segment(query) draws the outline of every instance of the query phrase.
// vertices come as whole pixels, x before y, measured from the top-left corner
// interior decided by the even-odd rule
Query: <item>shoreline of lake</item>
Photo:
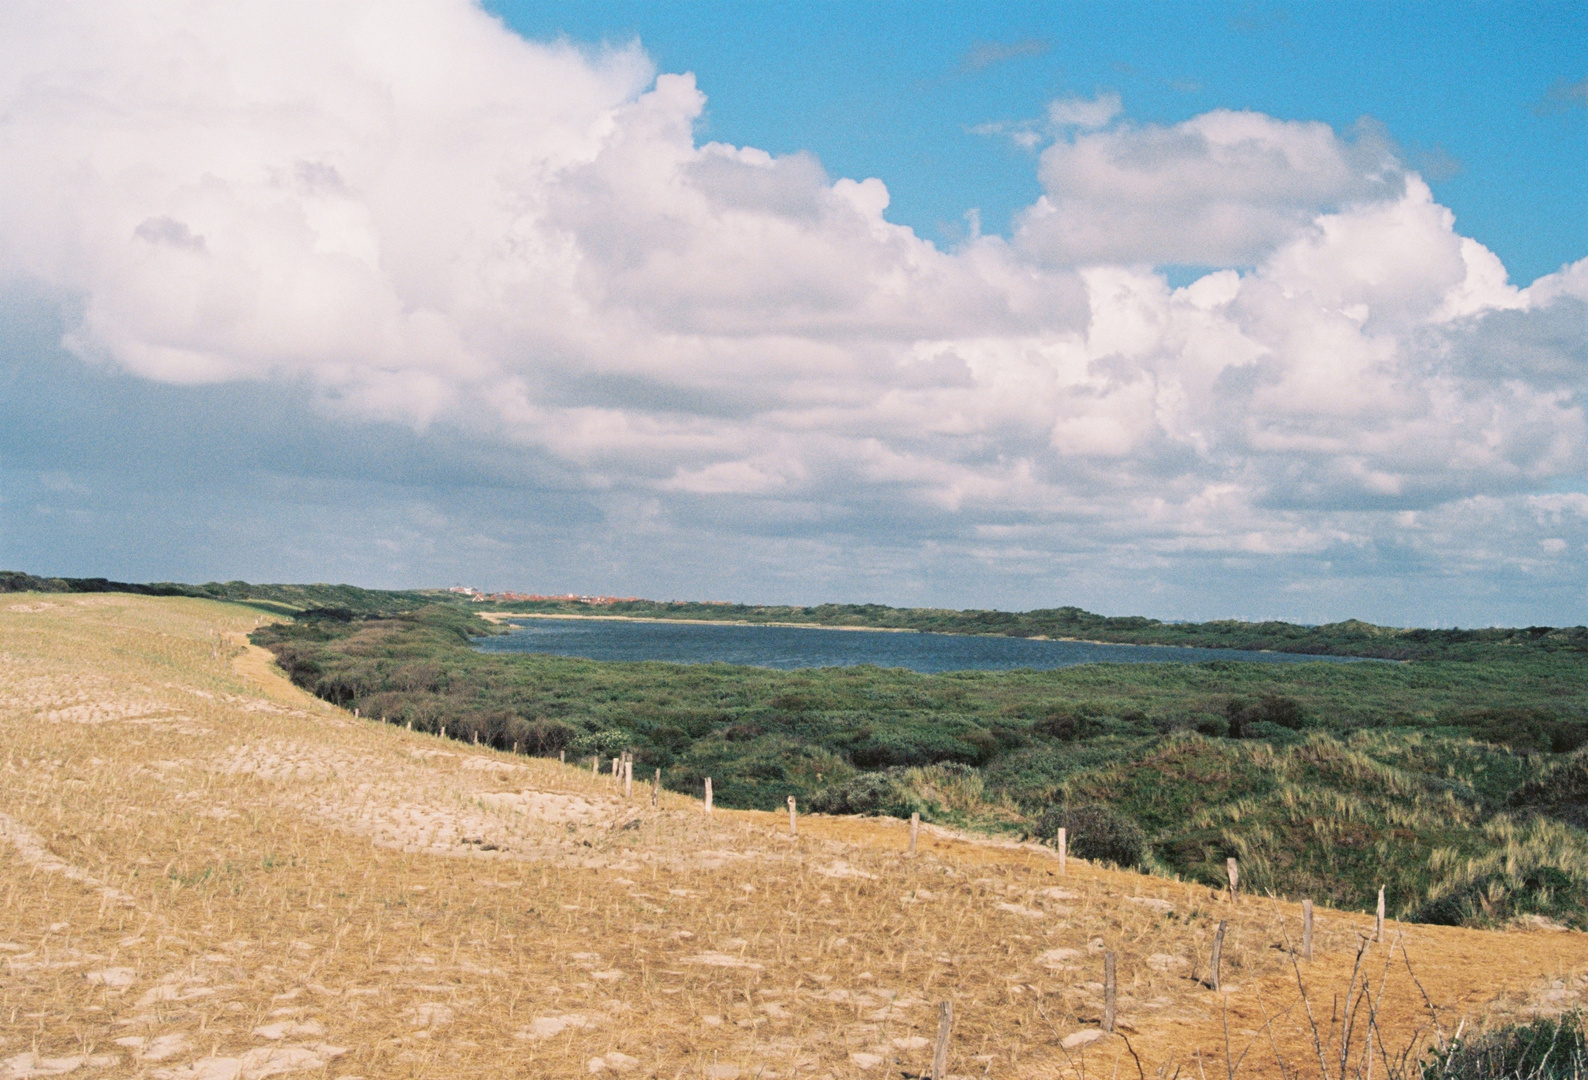
[[[1365,658],[1163,644],[1124,643],[1038,636],[938,633],[907,628],[837,626],[802,623],[693,619],[644,616],[490,612],[481,614],[506,632],[479,639],[474,648],[499,654],[558,655],[603,662],[718,663],[788,670],[862,666],[897,667],[924,673],[963,671],[1051,670],[1086,664],[1206,664],[1214,661],[1253,664],[1356,663]],[[802,635],[821,630],[855,630],[870,636],[845,639],[832,635]]]
[[[1019,636],[994,633],[970,634],[897,627],[853,626],[782,621],[720,620],[640,616],[538,613],[475,612],[482,618],[496,625],[518,619],[607,621],[712,626],[766,627],[880,633],[914,634],[961,638],[979,638],[1070,643],[1144,649],[1185,648],[1240,652],[1257,652],[1288,656],[1308,656],[1327,661],[1377,659],[1370,657],[1352,657],[1322,654],[1294,653],[1271,649],[1226,649],[1222,647],[1201,645],[1194,646],[1098,640],[1076,637],[1039,635]]]

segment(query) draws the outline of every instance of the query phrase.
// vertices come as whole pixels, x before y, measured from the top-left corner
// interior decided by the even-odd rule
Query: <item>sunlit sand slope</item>
[[[0,1076],[145,1076],[162,1080],[229,1080],[291,1074],[334,1077],[896,1077],[929,1071],[941,1000],[954,1006],[947,1072],[957,1076],[1228,1075],[1226,1053],[1243,1076],[1358,1075],[1371,1013],[1377,1019],[1375,1076],[1404,1051],[1465,1023],[1573,1006],[1588,968],[1585,936],[1544,930],[1492,933],[1390,924],[1386,942],[1359,946],[1372,920],[1320,910],[1315,960],[1294,963],[1285,942],[1298,934],[1298,907],[1073,863],[1062,877],[1052,852],[926,831],[913,859],[902,822],[802,817],[792,838],[786,815],[716,812],[669,793],[654,810],[643,782],[631,796],[580,768],[477,749],[355,718],[299,693],[244,636],[261,615],[191,599],[7,596],[0,616]],[[1101,1033],[1104,955],[1118,957],[1117,1031]],[[1212,933],[1227,920],[1221,992],[1205,988]]]

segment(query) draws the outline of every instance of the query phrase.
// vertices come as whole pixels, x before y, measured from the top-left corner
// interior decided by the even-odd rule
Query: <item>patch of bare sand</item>
[[[0,611],[0,889],[0,1075],[146,1075],[150,1077],[592,1075],[851,1077],[914,1074],[928,1066],[940,999],[956,1005],[950,1072],[964,1076],[1059,1076],[1100,1069],[1222,1070],[1226,1044],[1245,1075],[1317,1076],[1313,1034],[1284,943],[1298,916],[1291,904],[1236,904],[1206,889],[1073,863],[1065,878],[1044,849],[927,829],[912,860],[902,822],[805,816],[794,839],[783,814],[716,812],[669,792],[654,811],[645,790],[626,800],[606,778],[356,720],[304,695],[235,639],[258,622],[254,612],[194,601],[112,598],[96,605]],[[1363,957],[1390,1044],[1430,1038],[1433,1002],[1440,1023],[1563,1009],[1582,999],[1583,935],[1404,928]],[[1334,1046],[1364,918],[1320,910],[1317,960],[1300,966],[1322,1043]],[[1103,952],[1118,954],[1120,1032],[1100,1033]],[[1203,989],[1212,930],[1228,919],[1223,992]],[[178,713],[209,735],[141,720]]]

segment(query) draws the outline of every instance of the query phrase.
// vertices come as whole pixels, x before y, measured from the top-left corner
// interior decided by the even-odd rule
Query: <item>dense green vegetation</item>
[[[468,606],[448,602],[375,617],[322,609],[255,633],[299,685],[367,716],[531,753],[608,754],[630,748],[641,771],[660,766],[668,787],[694,793],[709,775],[723,805],[775,809],[790,793],[815,810],[899,814],[1039,836],[1063,818],[1099,822],[1096,807],[1108,808],[1111,852],[1151,869],[1217,883],[1227,855],[1238,856],[1253,887],[1365,908],[1382,882],[1398,914],[1438,922],[1488,922],[1533,913],[1588,926],[1588,836],[1581,831],[1588,780],[1588,668],[1577,631],[1518,635],[1505,630],[1411,663],[1091,665],[1054,671],[970,672],[930,675],[866,667],[786,672],[724,665],[616,664],[546,656],[480,653],[470,639],[493,632]]]
[[[1441,1047],[1421,1063],[1422,1080],[1581,1080],[1588,1075],[1588,1038],[1581,1013],[1573,1011],[1557,1018],[1541,1017],[1526,1023],[1513,1024]]]
[[[1355,620],[1315,627],[1279,622],[1250,623],[1230,620],[1201,623],[1169,623],[1142,617],[1107,617],[1071,607],[1015,613],[996,611],[891,608],[881,605],[824,605],[801,607],[682,602],[622,601],[596,606],[576,601],[548,600],[493,604],[491,609],[524,613],[570,615],[613,615],[626,617],[888,628],[944,633],[1080,639],[1116,643],[1193,646],[1400,659],[1488,657],[1497,649],[1588,651],[1588,628],[1462,629],[1433,630],[1384,627]]]

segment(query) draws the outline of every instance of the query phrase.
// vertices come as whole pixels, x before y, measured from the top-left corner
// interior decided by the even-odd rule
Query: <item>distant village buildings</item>
[[[509,591],[496,593],[484,593],[470,586],[453,586],[447,591],[455,594],[466,595],[476,602],[542,601],[574,603],[602,606],[623,602],[638,602],[643,599],[635,596],[621,597],[598,595],[562,594],[557,595],[527,594]]]

